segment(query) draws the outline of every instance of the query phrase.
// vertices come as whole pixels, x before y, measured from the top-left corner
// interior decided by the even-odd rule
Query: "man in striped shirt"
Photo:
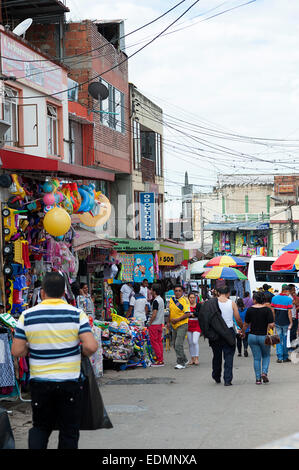
[[[59,429],[59,449],[78,448],[83,388],[80,381],[81,357],[81,347],[83,355],[90,356],[96,352],[98,344],[92,334],[87,315],[79,309],[68,304],[62,300],[65,290],[65,280],[58,272],[49,272],[44,277],[41,290],[42,302],[24,312],[20,317],[16,329],[11,351],[13,356],[18,357],[29,354],[30,380],[30,387],[32,403],[33,425],[29,432],[29,449],[46,449],[50,435],[53,429]]]
[[[271,305],[274,309],[275,317],[275,325],[277,333],[280,337],[280,343],[276,345],[277,362],[280,363],[286,362],[290,362],[290,359],[288,358],[287,337],[288,330],[291,330],[293,321],[292,318],[292,307],[293,301],[290,295],[290,290],[288,285],[284,284],[282,287],[281,293],[277,295],[272,298]]]

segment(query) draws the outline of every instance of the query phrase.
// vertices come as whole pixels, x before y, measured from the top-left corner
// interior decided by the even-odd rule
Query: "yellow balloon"
[[[54,208],[47,212],[44,218],[43,224],[45,229],[50,235],[55,236],[61,236],[67,233],[71,226],[71,219],[68,213],[63,209],[58,207],[54,207]]]

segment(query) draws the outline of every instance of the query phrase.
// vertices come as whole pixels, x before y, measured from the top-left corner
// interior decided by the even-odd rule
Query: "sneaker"
[[[240,353],[238,353],[238,357],[241,357],[243,355]]]
[[[285,358],[282,362],[286,363],[287,362],[291,362],[291,361],[288,357],[286,360]]]
[[[185,365],[178,364],[173,368],[178,369],[185,369]]]
[[[283,363],[283,360],[277,359],[277,361],[275,362],[279,363]]]
[[[258,385],[262,384],[262,380],[261,379],[257,379],[256,381],[256,385]]]
[[[244,352],[244,357],[248,357],[248,352],[246,349]]]
[[[212,373],[212,378],[214,379],[217,384],[221,383],[221,379],[219,378],[214,377]]]
[[[164,362],[154,362],[156,363],[152,363],[151,366],[152,367],[160,367],[164,366]]]
[[[226,382],[225,381],[224,386],[231,386],[234,385],[230,382]]]

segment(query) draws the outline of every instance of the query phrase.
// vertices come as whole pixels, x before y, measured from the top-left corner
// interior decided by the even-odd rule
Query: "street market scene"
[[[0,450],[84,449],[105,451],[103,463],[137,466],[137,460],[119,462],[116,451],[155,450],[161,464],[166,449],[188,464],[182,450],[189,450],[190,463],[199,463],[192,450],[235,449],[299,449],[298,401],[299,353],[299,140],[297,23],[299,4],[291,1],[232,0],[100,1],[50,0],[0,0],[0,203]],[[284,64],[284,79],[276,63]]]

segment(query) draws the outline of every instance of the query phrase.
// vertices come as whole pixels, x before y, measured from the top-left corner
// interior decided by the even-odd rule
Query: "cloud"
[[[292,0],[258,0],[254,3],[204,22],[199,22],[204,16],[193,20],[194,26],[160,38],[129,61],[130,80],[143,92],[163,108],[164,112],[178,118],[200,123],[208,121],[241,134],[272,138],[299,137],[299,132],[292,134],[299,126],[299,96],[298,65],[299,61],[298,32],[299,3]],[[126,33],[159,15],[168,8],[174,5],[175,1],[125,0],[113,2],[109,0],[85,0],[84,8],[79,0],[69,0],[68,4],[75,16],[88,12],[88,18],[98,19],[125,18]],[[216,177],[215,167],[203,159],[197,160],[189,166],[190,181],[196,184],[204,184]],[[172,151],[165,149],[167,178],[182,184],[187,163]],[[158,33],[186,8],[185,4],[155,25],[126,38],[128,46]],[[187,15],[189,19],[223,3],[218,0],[203,0]],[[192,145],[192,141],[169,132],[166,127],[165,132],[168,138]],[[234,142],[217,140],[219,144],[247,151],[248,147]],[[270,171],[273,167],[269,164],[259,164],[255,171]],[[223,171],[230,171],[223,164],[220,155],[215,163]],[[168,192],[179,194],[180,186],[169,185]],[[243,3],[242,0],[231,0],[223,9]],[[253,147],[252,151],[256,153],[264,151],[264,147]],[[182,27],[189,24],[184,18],[180,22]],[[129,54],[143,44],[128,49]]]

